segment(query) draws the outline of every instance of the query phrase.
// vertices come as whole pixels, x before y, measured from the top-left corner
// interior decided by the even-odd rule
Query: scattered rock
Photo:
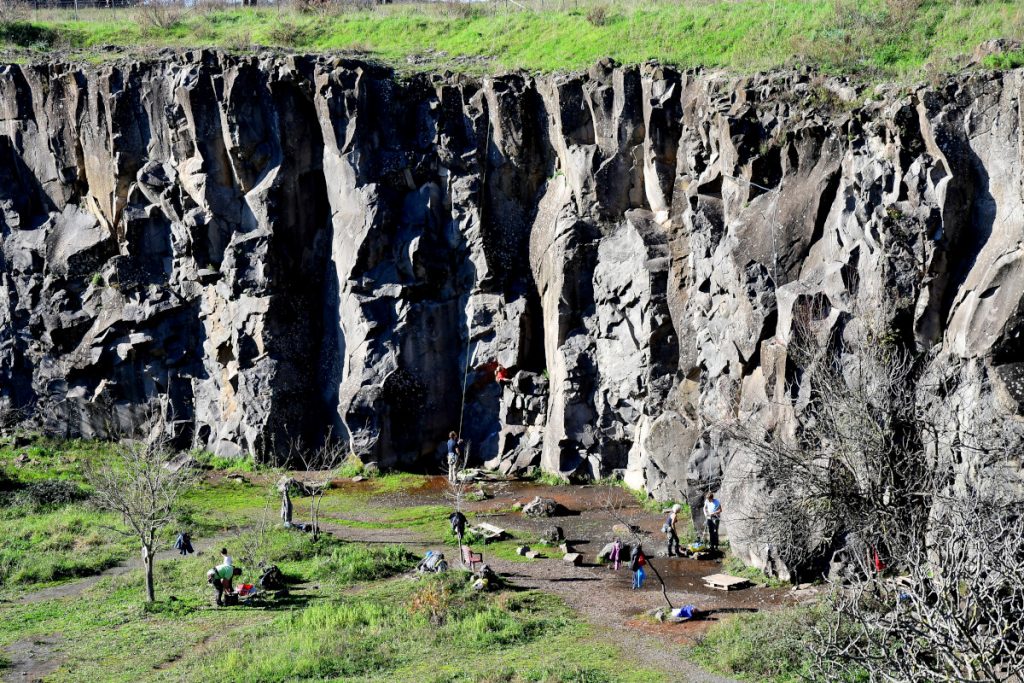
[[[522,509],[523,514],[533,517],[551,517],[565,513],[565,508],[552,499],[538,496],[524,506]]]
[[[181,453],[164,464],[165,468],[172,472],[177,472],[183,469],[197,468],[200,464],[192,456],[187,453]]]
[[[642,530],[639,526],[633,525],[627,525],[622,523],[618,523],[612,526],[612,532],[614,536],[618,536],[620,539],[640,534]]]
[[[1017,51],[1021,49],[1021,43],[1017,40],[1002,38],[984,41],[975,48],[973,55],[973,62],[980,63],[987,57],[993,55]]]
[[[597,555],[597,559],[604,561],[610,561],[613,548],[613,543],[610,542],[603,546]],[[631,544],[625,543],[621,543],[620,547],[619,556],[620,562],[628,562],[632,548]]]
[[[566,553],[563,557],[563,562],[576,566],[582,565],[583,558],[582,554],[578,553],[570,552],[572,553]]]
[[[367,480],[365,479],[367,478],[361,475],[358,475],[352,478],[352,482],[357,483]]]
[[[540,540],[545,543],[552,545],[559,543],[565,539],[564,530],[559,526],[555,525],[546,528],[540,535]]]
[[[530,546],[520,546],[515,549],[518,556],[526,556],[530,551]]]
[[[528,558],[533,559],[537,559],[545,557],[540,551],[530,550],[524,555]]]

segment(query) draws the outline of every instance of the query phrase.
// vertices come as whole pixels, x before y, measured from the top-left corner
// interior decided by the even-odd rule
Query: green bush
[[[59,32],[51,28],[26,21],[12,21],[0,23],[0,43],[8,43],[20,47],[50,46],[58,42],[60,36]]]
[[[734,556],[729,555],[723,563],[722,568],[723,572],[734,576],[747,579],[756,584],[771,587],[782,587],[787,585],[787,583],[776,578],[768,576],[761,570],[754,567],[748,567],[740,560]]]
[[[393,545],[381,547],[373,547],[356,544],[345,544],[332,550],[329,554],[318,557],[316,571],[317,575],[327,575],[337,581],[345,583],[355,583],[382,579],[408,570],[415,566],[418,560],[412,553],[402,546]]]
[[[71,481],[50,479],[28,483],[15,493],[15,504],[22,504],[36,508],[60,506],[79,501],[87,497],[86,492],[79,486]]]
[[[219,456],[207,451],[194,451],[190,454],[199,464],[218,471],[239,472],[256,472],[258,468],[252,456],[234,458]]]
[[[338,470],[338,476],[345,478],[351,478],[365,474],[365,466],[359,457],[354,454],[350,454],[342,464]]]
[[[529,640],[537,629],[529,623],[518,619],[508,612],[494,607],[488,607],[480,611],[472,612],[456,620],[449,622],[445,636],[452,638],[453,642],[461,643],[466,647],[481,649],[499,645],[508,645]]]
[[[986,56],[983,60],[983,65],[987,68],[1006,70],[1024,67],[1024,50],[1015,50]]]
[[[798,607],[741,615],[715,623],[691,653],[696,661],[712,671],[770,683],[794,683],[805,680],[810,672],[810,647],[814,640],[814,627],[827,617],[824,607]]]

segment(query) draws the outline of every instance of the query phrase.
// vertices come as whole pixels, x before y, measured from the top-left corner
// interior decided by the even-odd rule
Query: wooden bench
[[[479,553],[475,553],[466,545],[461,546],[463,563],[469,566],[472,571],[475,567],[475,564],[483,562],[483,556]]]

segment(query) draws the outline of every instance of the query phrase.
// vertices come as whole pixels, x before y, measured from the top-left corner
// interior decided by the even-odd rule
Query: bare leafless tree
[[[6,435],[17,430],[21,426],[25,424],[29,417],[30,412],[27,407],[22,407],[16,406],[11,402],[0,398],[0,435]]]
[[[259,571],[267,562],[268,534],[273,525],[272,516],[272,509],[277,497],[277,485],[270,485],[265,491],[263,508],[252,524],[243,530],[239,530],[237,542],[240,548],[239,558],[248,572],[250,580],[254,583]]]
[[[924,355],[900,344],[898,336],[851,325],[821,338],[797,326],[788,342],[786,380],[766,413],[710,423],[751,464],[748,475],[760,481],[766,492],[741,521],[750,538],[770,547],[781,563],[797,574],[828,575],[834,619],[821,629],[815,656],[817,672],[824,680],[838,680],[854,672],[866,673],[870,681],[1007,681],[1024,670],[1020,633],[1024,633],[1024,519],[1019,460],[1023,440],[1021,424],[995,406],[995,392],[978,364]]]
[[[312,528],[312,538],[315,543],[320,537],[320,510],[323,498],[337,476],[337,470],[348,457],[353,453],[347,445],[332,438],[332,434],[328,433],[322,445],[313,449],[306,448],[299,442],[294,442],[291,448],[293,459],[300,463],[304,471],[301,478],[310,499],[310,521]]]
[[[829,600],[836,616],[819,631],[820,646],[815,649],[815,671],[825,680],[839,680],[849,671],[865,671],[871,681],[931,681],[942,682],[1019,680],[1024,673],[1024,524],[1024,506],[1017,502],[1008,503],[962,495],[939,502],[930,517],[929,543],[918,543],[889,554],[887,559],[894,564],[894,575],[875,572],[864,566],[861,580],[832,585]]]
[[[168,466],[171,454],[164,439],[157,438],[146,441],[125,441],[115,447],[113,457],[100,462],[87,460],[84,467],[87,480],[94,489],[93,500],[102,509],[119,514],[125,527],[112,527],[119,533],[136,538],[140,542],[144,564],[146,600],[151,603],[155,600],[154,583],[154,566],[160,531],[175,521],[178,503],[183,495],[192,485],[196,478],[194,471],[188,466],[174,468]]]

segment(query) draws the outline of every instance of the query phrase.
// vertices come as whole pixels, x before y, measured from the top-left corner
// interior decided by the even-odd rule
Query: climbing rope
[[[462,387],[458,434],[461,439],[463,429],[468,381],[468,374],[472,359],[475,355],[476,347],[470,350],[471,330],[473,316],[472,295],[471,291],[467,304],[466,327],[466,359]],[[487,120],[487,128],[485,138],[483,166],[481,176],[479,204],[480,208],[480,228],[482,233],[483,229],[484,201],[486,197],[485,190],[488,164],[487,156],[491,140],[492,129],[490,116],[488,111]]]

